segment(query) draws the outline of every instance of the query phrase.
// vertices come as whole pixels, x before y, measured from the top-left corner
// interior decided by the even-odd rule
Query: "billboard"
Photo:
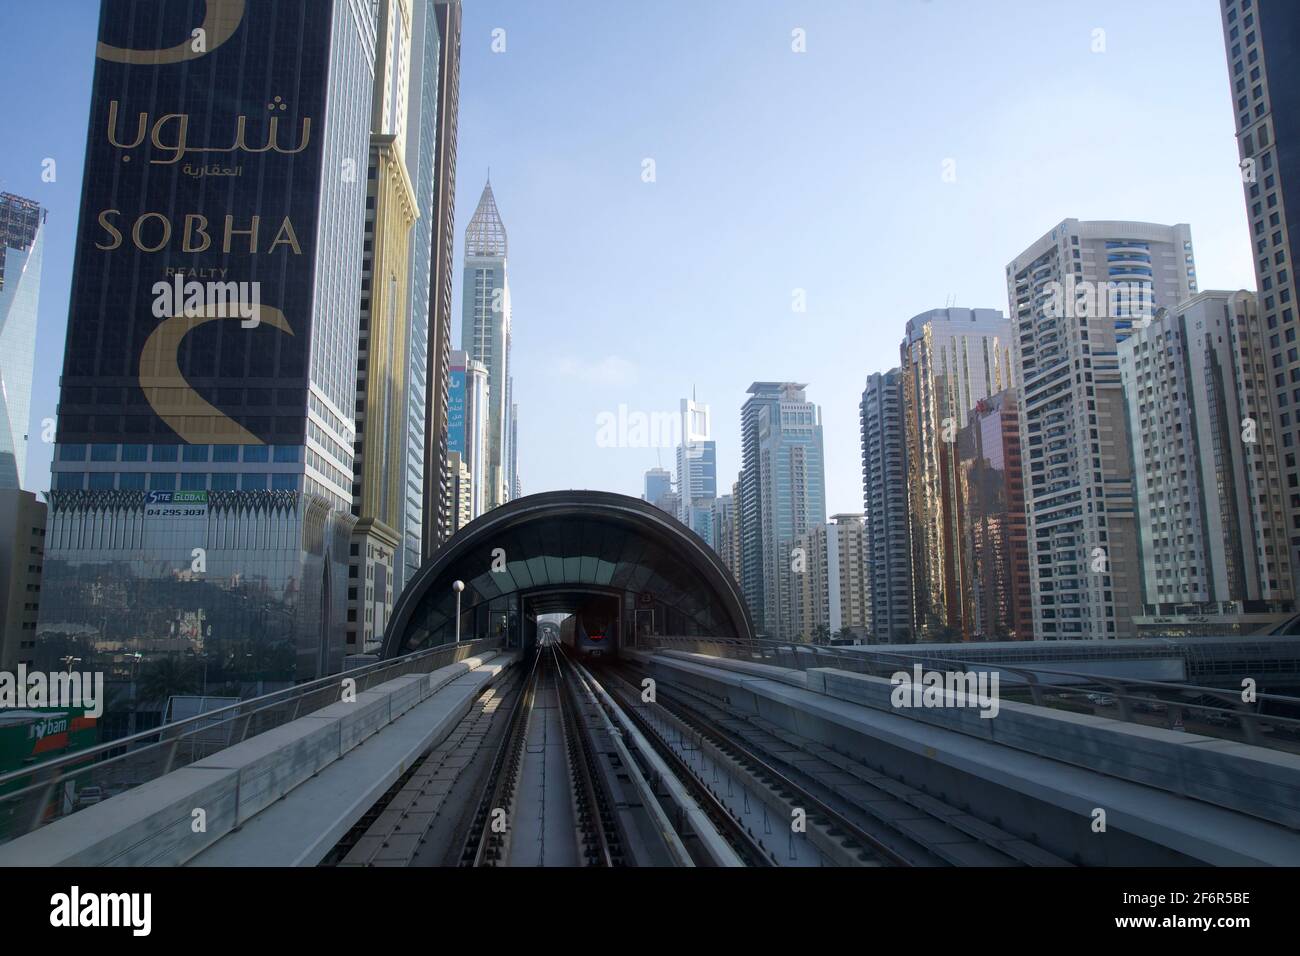
[[[460,453],[463,459],[465,455],[465,418],[466,396],[466,371],[464,367],[451,366],[448,375],[448,453]]]
[[[333,0],[102,0],[57,438],[58,443],[290,444],[303,442]]]

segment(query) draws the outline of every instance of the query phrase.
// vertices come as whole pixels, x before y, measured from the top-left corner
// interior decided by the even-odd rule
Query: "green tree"
[[[138,688],[139,700],[146,703],[158,703],[164,705],[170,696],[198,693],[199,680],[192,665],[179,657],[169,656],[151,662],[145,666],[140,676]]]

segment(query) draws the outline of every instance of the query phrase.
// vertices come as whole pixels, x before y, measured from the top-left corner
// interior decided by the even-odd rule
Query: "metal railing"
[[[1242,692],[1183,683],[1124,677],[1022,664],[970,661],[915,652],[884,651],[758,639],[751,640],[682,636],[638,636],[637,647],[685,650],[712,656],[769,664],[804,671],[813,668],[835,668],[889,679],[901,669],[910,670],[919,663],[924,671],[1008,673],[1018,680],[1000,684],[1000,697],[1026,693],[1033,704],[1089,713],[1106,712],[1102,715],[1145,726],[1158,725],[1156,717],[1164,716],[1164,726],[1181,730],[1184,713],[1198,720],[1197,734],[1238,739],[1219,732],[1234,726],[1245,743],[1300,753],[1300,718],[1276,712],[1264,713],[1264,706],[1300,715],[1300,697],[1257,692],[1252,702],[1244,702]],[[1084,694],[1088,687],[1104,689],[1104,694]]]
[[[253,698],[0,775],[0,842],[20,836],[81,808],[78,791],[97,786],[104,800],[341,700],[344,679],[354,682],[348,689],[360,693],[403,675],[426,673],[501,646],[500,637],[442,645],[360,667]]]

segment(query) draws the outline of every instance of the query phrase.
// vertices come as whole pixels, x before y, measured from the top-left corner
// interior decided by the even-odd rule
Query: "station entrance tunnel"
[[[589,633],[596,627],[610,655],[648,635],[753,638],[752,620],[733,577],[709,545],[667,513],[639,499],[602,491],[545,492],[516,499],[483,515],[460,530],[423,564],[398,598],[384,636],[384,659],[455,641],[499,637],[508,647],[529,648],[538,642],[538,617],[554,614],[574,615]]]

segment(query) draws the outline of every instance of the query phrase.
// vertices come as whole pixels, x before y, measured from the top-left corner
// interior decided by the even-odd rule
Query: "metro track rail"
[[[724,703],[699,696],[686,687],[658,687],[659,706],[691,731],[781,788],[797,795],[821,816],[865,846],[869,846],[895,866],[981,865],[986,866],[1070,866],[1069,861],[925,793],[880,774],[850,758],[729,709]],[[922,825],[905,832],[898,822],[905,813]],[[945,836],[923,840],[917,833],[920,829]],[[641,676],[641,670],[622,665],[624,672]],[[797,753],[799,766],[783,755]],[[844,784],[828,785],[824,780],[844,779]]]

